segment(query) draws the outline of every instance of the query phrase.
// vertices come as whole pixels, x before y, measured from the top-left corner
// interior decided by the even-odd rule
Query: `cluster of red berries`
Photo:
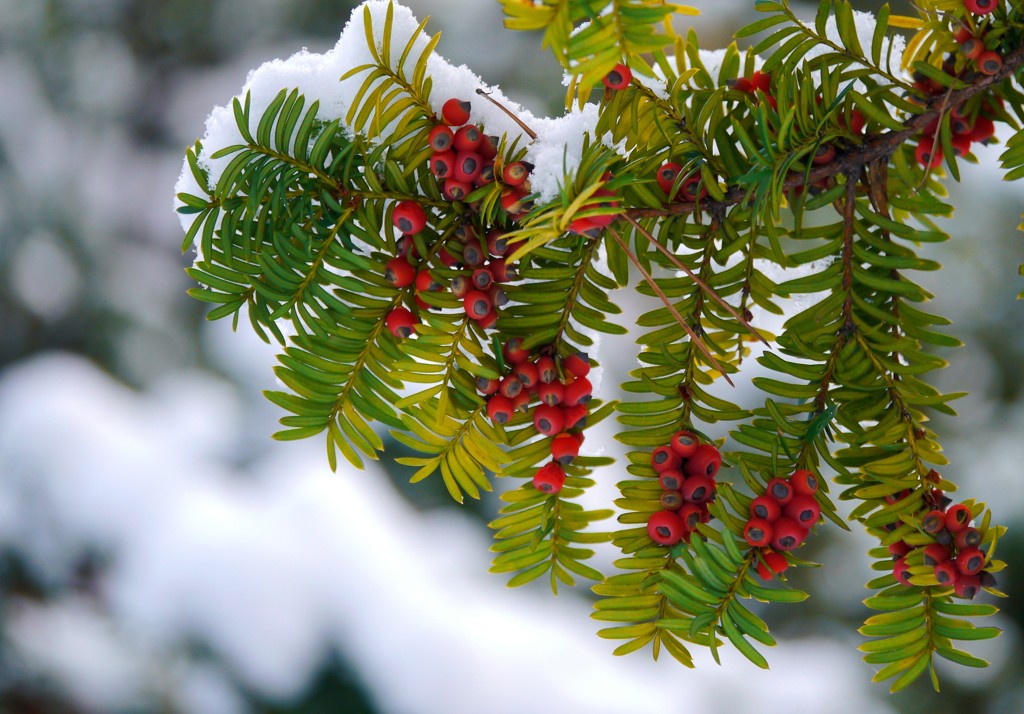
[[[771,78],[771,74],[754,70],[750,77],[738,77],[730,83],[732,89],[751,95],[756,99],[763,95],[765,99],[773,109],[777,110],[777,101],[770,91]]]
[[[658,544],[670,546],[683,541],[689,542],[691,535],[699,523],[706,523],[712,518],[707,505],[714,499],[716,488],[715,476],[720,468],[722,458],[719,450],[711,443],[700,443],[699,437],[692,432],[683,430],[674,434],[669,444],[653,449],[651,456],[651,464],[657,473],[662,492],[660,502],[662,509],[652,514],[647,522],[647,532],[651,539]]]
[[[592,238],[597,238],[605,228],[615,220],[616,216],[612,214],[597,214],[599,215],[582,216],[574,219],[568,226],[568,231],[574,233]],[[612,189],[602,187],[593,192],[591,199],[580,210],[584,210],[599,208],[616,208],[620,205],[616,191]],[[608,181],[611,177],[611,173],[606,171],[601,180]]]
[[[978,71],[986,75],[995,75],[1003,66],[1003,58],[995,49],[986,49],[984,39],[984,33],[977,35],[968,28],[961,25],[953,37],[960,46],[959,50],[961,55],[968,60],[973,61]]]
[[[538,433],[551,438],[551,461],[539,469],[534,476],[533,483],[538,490],[551,494],[560,492],[566,478],[563,466],[571,463],[577,457],[584,438],[582,431],[589,413],[588,403],[592,396],[592,383],[587,379],[591,366],[586,353],[577,353],[564,357],[546,354],[532,356],[529,350],[523,348],[521,339],[516,337],[507,341],[502,349],[508,373],[499,379],[477,378],[477,390],[487,396],[487,412],[494,423],[502,425],[510,421],[516,411],[531,415],[534,428]]]
[[[749,518],[744,527],[744,537],[750,546],[763,549],[757,565],[758,574],[766,580],[786,569],[788,562],[782,554],[795,549],[804,543],[812,527],[817,523],[820,516],[820,506],[814,496],[818,489],[817,479],[810,471],[799,469],[787,478],[777,477],[767,482],[765,492],[752,501],[749,508]]]
[[[707,190],[701,183],[701,172],[693,171],[680,180],[678,179],[683,167],[676,163],[670,161],[665,163],[657,170],[656,179],[658,184],[668,197],[670,201],[682,200],[692,202],[706,198],[708,194]]]
[[[935,539],[928,545],[913,546],[902,540],[888,546],[894,558],[893,575],[902,585],[913,585],[909,577],[932,570],[939,585],[952,587],[956,596],[971,600],[982,587],[994,587],[995,581],[994,574],[985,570],[987,555],[981,548],[983,533],[970,525],[972,518],[971,509],[964,503],[951,505],[951,500],[938,490],[932,490],[925,501],[932,507],[920,517],[920,529]],[[909,495],[909,490],[885,499],[893,503]],[[919,552],[923,570],[915,573],[910,561],[916,562]]]
[[[532,166],[525,162],[494,163],[498,155],[499,137],[485,134],[480,126],[469,122],[471,106],[469,102],[453,98],[446,101],[442,107],[441,122],[431,130],[428,140],[432,153],[428,163],[430,171],[440,181],[443,195],[450,201],[463,201],[475,188],[499,182],[503,187],[500,204],[514,221],[525,212],[525,201],[529,193],[527,181]]]

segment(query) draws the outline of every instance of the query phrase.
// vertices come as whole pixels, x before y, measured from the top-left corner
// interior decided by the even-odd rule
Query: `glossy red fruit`
[[[393,286],[397,288],[403,288],[412,284],[416,276],[416,270],[405,257],[397,257],[392,259],[386,264],[384,276],[386,281]]]
[[[691,456],[687,458],[684,467],[684,471],[688,476],[693,475],[701,475],[713,478],[719,470],[722,458],[720,453],[716,447],[710,444],[700,444]]]
[[[490,160],[484,160],[481,166],[480,172],[476,179],[474,179],[474,185],[478,187],[492,183],[495,179],[494,168],[494,162]]]
[[[810,528],[817,522],[820,515],[820,506],[816,500],[811,496],[797,494],[783,509],[784,516],[790,518],[806,528]]]
[[[443,151],[432,155],[428,162],[429,169],[434,176],[440,179],[444,179],[449,178],[453,175],[456,155],[453,151]]]
[[[923,559],[924,565],[933,566],[945,561],[949,560],[950,553],[948,548],[938,543],[932,543],[924,548]]]
[[[427,221],[427,216],[425,211],[421,205],[415,201],[409,200],[398,202],[392,214],[392,221],[394,225],[401,233],[411,235],[415,234],[422,230],[425,226]]]
[[[964,0],[964,7],[971,12],[980,15],[987,15],[992,13],[998,5],[998,0]]]
[[[463,248],[463,262],[470,267],[476,267],[482,265],[485,259],[485,255],[483,250],[475,238],[467,242]]]
[[[576,235],[581,235],[596,239],[602,233],[602,227],[589,217],[581,217],[573,220],[567,227],[567,231]]]
[[[504,256],[507,252],[508,248],[508,244],[505,231],[495,229],[488,232],[487,237],[488,250],[491,256],[498,257]]]
[[[806,538],[807,534],[807,530],[801,525],[792,519],[782,516],[773,523],[774,532],[771,546],[778,551],[791,551],[801,545]]]
[[[474,319],[481,319],[490,312],[493,306],[489,295],[485,292],[477,290],[469,290],[465,295],[463,299],[464,309],[468,316]]]
[[[770,522],[760,519],[752,519],[746,523],[743,533],[746,540],[751,546],[758,547],[766,546],[772,541],[774,534],[773,526]]]
[[[980,53],[975,60],[978,70],[985,75],[994,75],[1002,69],[1003,65],[1003,60],[1000,54],[993,50],[985,50]]]
[[[454,135],[452,131],[448,126],[442,125],[438,125],[431,130],[428,139],[429,146],[436,152],[444,152],[448,150],[452,147],[454,139]]]
[[[939,563],[934,566],[934,573],[940,585],[952,585],[960,575],[956,565],[953,561],[948,560]]]
[[[656,176],[657,182],[664,192],[669,195],[670,199],[675,197],[675,193],[672,193],[672,188],[679,173],[683,169],[680,165],[673,162],[665,162],[658,170]]]
[[[766,484],[766,493],[776,500],[780,506],[784,506],[790,502],[796,494],[792,485],[788,480],[780,478],[773,478]]]
[[[985,50],[984,44],[981,38],[970,36],[961,43],[960,53],[969,59],[977,59]]]
[[[543,492],[549,494],[556,494],[563,488],[566,478],[566,474],[560,465],[554,462],[550,462],[537,471],[534,476],[533,481],[534,487]]]
[[[494,306],[499,307],[503,306],[508,303],[508,298],[502,287],[496,284],[492,284],[488,289],[488,294]]]
[[[558,381],[546,383],[541,382],[538,386],[538,396],[542,403],[552,406],[556,406],[561,404],[564,397],[564,386],[560,383]]]
[[[469,121],[470,115],[471,103],[453,98],[446,101],[442,107],[441,115],[444,123],[453,126],[460,126]]]
[[[478,290],[484,291],[488,290],[493,282],[493,274],[488,268],[479,268],[472,273],[470,281],[473,287]]]
[[[483,135],[479,128],[474,125],[469,124],[462,127],[455,132],[453,142],[454,148],[456,152],[476,152],[482,141]]]
[[[818,491],[818,484],[817,479],[811,471],[799,469],[790,476],[789,481],[794,491],[798,495],[812,495]]]
[[[572,429],[581,428],[585,426],[589,411],[586,405],[564,406],[561,407],[563,415],[566,429]]]
[[[687,503],[703,504],[712,499],[715,491],[715,481],[710,477],[703,475],[689,475],[685,479],[680,490]]]
[[[984,552],[977,548],[966,548],[959,553],[956,558],[956,566],[960,573],[967,575],[974,575],[980,572],[984,568],[986,556]]]
[[[570,463],[579,455],[580,443],[573,435],[563,432],[554,437],[551,446],[551,454],[553,459],[558,462],[564,464]]]
[[[824,143],[819,145],[815,153],[812,158],[812,163],[815,165],[823,165],[832,161],[835,157],[837,153],[836,149],[832,144]]]
[[[850,128],[853,133],[858,135],[863,133],[866,125],[866,118],[863,113],[855,109],[851,111]]]
[[[526,208],[525,199],[528,194],[524,191],[518,188],[509,188],[502,192],[500,203],[503,209],[511,215],[516,215],[523,212]]]
[[[752,501],[749,509],[751,517],[769,521],[777,520],[782,515],[782,507],[778,502],[768,494],[763,494]]]
[[[539,378],[536,366],[527,360],[516,365],[513,370],[513,374],[520,380],[525,388],[529,389],[539,385]]]
[[[677,513],[683,521],[685,527],[688,533],[695,530],[698,524],[702,522],[707,522],[704,511],[702,506],[696,504],[684,503]]]
[[[545,404],[541,404],[534,409],[533,418],[533,422],[536,430],[540,433],[547,436],[552,436],[562,431],[564,427],[564,417],[560,408],[551,406]]]
[[[905,559],[906,558],[898,558],[893,565],[893,574],[897,581],[906,586],[912,586],[910,579],[909,566]]]
[[[677,491],[681,489],[684,482],[684,477],[682,473],[675,469],[669,469],[659,473],[659,484],[663,490],[670,491]]]
[[[702,177],[699,172],[695,172],[686,177],[681,183],[678,192],[678,196],[685,200],[693,202],[707,197],[708,193],[705,187],[701,185]]]
[[[945,526],[951,533],[956,534],[968,527],[972,518],[970,510],[964,503],[951,506],[945,513]]]
[[[954,594],[958,597],[972,600],[982,587],[982,579],[975,575],[965,575],[961,574],[956,580],[953,585],[954,589]]]
[[[630,69],[626,66],[620,63],[615,66],[602,80],[604,84],[608,89],[615,90],[621,90],[628,86],[632,79],[632,74]]]
[[[555,362],[553,358],[549,356],[543,356],[538,359],[536,363],[538,370],[540,382],[546,384],[556,381],[558,376]]]
[[[941,164],[943,157],[941,146],[935,146],[932,139],[927,137],[922,137],[919,141],[918,145],[915,150],[915,158],[922,167],[929,168],[933,168]]]
[[[500,380],[499,391],[500,393],[509,398],[514,398],[519,394],[524,391],[522,383],[513,375],[507,375]]]
[[[525,182],[529,175],[529,171],[525,165],[521,162],[512,162],[504,166],[502,173],[502,182],[510,186],[518,186]]]
[[[653,450],[651,456],[651,463],[653,468],[659,473],[670,470],[679,470],[682,460],[669,446],[662,446]]]
[[[589,374],[591,367],[587,354],[583,352],[578,352],[563,359],[563,367],[577,377],[585,377]]]
[[[584,377],[578,377],[572,383],[565,385],[564,396],[564,403],[568,406],[582,405],[589,401],[592,397],[592,385],[588,379]]]
[[[682,540],[686,530],[683,520],[674,511],[662,510],[652,514],[648,520],[647,531],[650,538],[658,544],[669,546],[674,545]]]
[[[965,135],[973,142],[984,142],[993,137],[995,133],[995,126],[993,120],[987,117],[982,116],[978,116],[969,134]]]
[[[468,277],[464,275],[458,275],[452,279],[450,286],[450,290],[456,298],[462,299],[469,290],[471,286]]]
[[[922,529],[927,533],[931,535],[935,535],[946,528],[946,514],[939,509],[933,509],[926,514],[922,519]]]
[[[470,183],[453,178],[449,178],[444,181],[443,188],[443,194],[448,200],[455,201],[462,201],[472,191],[472,187]]]
[[[787,569],[789,564],[787,559],[782,554],[770,549],[766,549],[761,551],[761,559],[759,559],[757,566],[757,571],[760,577],[764,580],[769,580],[775,575],[783,572]]]
[[[507,423],[512,417],[514,410],[514,405],[511,399],[501,394],[494,394],[488,399],[487,406],[488,414],[493,423],[500,424]]]
[[[890,554],[897,558],[907,555],[914,548],[902,540],[889,545],[888,548]]]
[[[412,335],[415,331],[416,326],[419,322],[416,316],[406,308],[399,306],[391,310],[386,319],[386,326],[393,335],[398,338],[406,338]]]
[[[530,352],[522,347],[522,339],[518,337],[513,337],[506,342],[503,348],[503,355],[508,362],[514,365],[524,362],[530,359]]]
[[[689,458],[695,453],[699,444],[699,439],[696,434],[689,431],[682,430],[675,433],[672,438],[669,445],[681,458]]]
[[[497,155],[500,142],[500,137],[493,135],[484,135],[479,147],[478,151],[485,160],[493,160]]]
[[[433,277],[429,270],[422,269],[416,273],[415,282],[415,287],[418,292],[437,292],[443,290],[443,285]]]
[[[530,393],[527,391],[523,390],[512,399],[515,410],[522,413],[528,413],[532,399]]]
[[[683,497],[679,491],[672,490],[663,492],[660,498],[660,504],[664,510],[679,511],[685,503]]]
[[[482,329],[488,329],[494,326],[497,321],[497,312],[493,308],[488,314],[476,321],[478,326]]]
[[[750,80],[755,90],[759,90],[767,94],[770,92],[771,73],[767,73],[758,71],[754,71],[751,76]]]
[[[983,538],[982,533],[977,529],[972,527],[968,527],[955,534],[954,542],[958,550],[964,550],[970,548],[976,548],[981,545]]]
[[[494,281],[500,283],[506,283],[520,277],[514,265],[509,265],[507,260],[503,258],[492,258],[487,264],[488,269],[494,277]]]
[[[963,157],[968,155],[971,150],[971,140],[965,136],[953,136],[951,139],[951,144],[954,151],[954,155],[958,157]]]
[[[461,151],[456,154],[456,158],[452,175],[457,180],[470,183],[479,177],[483,162],[479,154],[471,151]]]

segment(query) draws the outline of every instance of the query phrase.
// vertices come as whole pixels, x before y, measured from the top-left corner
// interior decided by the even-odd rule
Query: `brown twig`
[[[502,104],[493,99],[490,94],[479,88],[475,92],[489,101],[497,107],[521,127],[532,140],[537,140],[537,135],[529,126]]]
[[[655,293],[662,301],[670,313],[690,337],[692,342],[696,345],[709,361],[711,365],[719,372],[730,386],[736,386],[717,360],[711,353],[708,348],[693,329],[676,309],[667,296],[653,278],[642,265],[636,255],[631,251],[622,238],[610,225],[606,230],[620,246],[640,272]]]
[[[626,219],[662,253],[666,256],[673,265],[687,274],[694,282],[700,288],[710,297],[720,305],[742,325],[767,346],[770,346],[766,339],[754,328],[730,305],[725,301],[674,254],[658,241],[635,220],[627,214]]]

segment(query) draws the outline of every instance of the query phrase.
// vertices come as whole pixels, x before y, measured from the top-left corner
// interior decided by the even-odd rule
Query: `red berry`
[[[475,239],[466,243],[463,249],[463,262],[470,267],[476,267],[483,264],[485,257],[484,252],[477,241]]]
[[[798,494],[782,509],[785,516],[794,520],[806,528],[810,528],[817,522],[820,515],[820,507],[817,501],[811,496]]]
[[[508,245],[505,232],[500,230],[495,229],[488,232],[487,237],[488,250],[491,255],[497,257],[504,256],[508,250]]]
[[[985,75],[994,75],[1002,69],[1003,65],[1003,60],[999,53],[993,50],[985,50],[979,54],[975,60],[978,70]]]
[[[514,215],[523,212],[525,208],[525,199],[528,194],[524,191],[518,188],[509,188],[502,192],[500,203],[503,209],[508,213]]]
[[[700,444],[686,461],[684,470],[687,475],[701,475],[709,477],[714,477],[717,473],[721,464],[721,455],[717,448],[710,444]]]
[[[897,558],[902,557],[906,555],[913,550],[913,547],[908,544],[905,541],[901,540],[889,545],[888,548],[890,554]]]
[[[454,134],[448,126],[442,125],[438,125],[431,130],[428,139],[429,146],[436,152],[444,152],[451,148],[454,140]]]
[[[589,374],[591,367],[587,354],[582,352],[578,352],[563,359],[563,364],[564,368],[577,377],[585,377]]]
[[[943,154],[941,146],[935,146],[933,140],[927,137],[922,137],[919,141],[918,145],[915,150],[915,158],[922,167],[930,168],[940,165],[943,159]]]
[[[525,182],[529,175],[529,171],[525,165],[521,162],[512,162],[504,166],[502,173],[502,180],[506,185],[513,186],[518,186]]]
[[[929,566],[933,566],[939,563],[944,562],[949,559],[950,553],[948,548],[938,543],[932,543],[925,547],[923,555],[923,564]]]
[[[679,491],[671,490],[663,492],[660,498],[660,504],[664,509],[678,512],[685,503],[683,497]]]
[[[647,528],[649,537],[658,544],[669,546],[674,545],[682,540],[686,530],[684,522],[675,512],[663,510],[652,514],[648,521]]]
[[[807,529],[797,522],[783,515],[773,523],[774,532],[772,543],[772,547],[780,551],[789,551],[794,549],[803,543],[807,535]]]
[[[415,332],[415,328],[419,321],[413,313],[404,307],[399,306],[391,310],[386,319],[386,325],[389,330],[395,337],[402,338],[407,338]]]
[[[483,163],[483,161],[479,154],[471,151],[459,151],[456,155],[453,173],[453,177],[458,180],[468,183],[472,183],[480,174]]]
[[[540,382],[545,384],[557,381],[557,371],[555,362],[553,358],[549,356],[543,356],[538,359],[536,363],[538,370]]]
[[[478,391],[485,395],[490,395],[496,393],[499,387],[499,380],[485,377],[480,375],[476,380],[476,386]]]
[[[969,59],[977,59],[985,50],[984,44],[981,38],[970,36],[961,43],[960,53]]]
[[[499,389],[500,393],[509,398],[514,398],[519,394],[524,391],[522,383],[513,375],[507,375],[501,379]]]
[[[487,403],[488,414],[493,423],[500,424],[504,424],[510,420],[514,410],[514,406],[511,399],[501,394],[495,394],[490,397]]]
[[[807,470],[799,469],[790,476],[789,481],[795,493],[799,495],[812,495],[818,491],[818,483],[816,478],[813,473]]]
[[[893,574],[897,581],[904,585],[909,586],[913,585],[909,579],[909,566],[905,559],[901,557],[894,562],[893,567]]]
[[[663,490],[670,491],[674,490],[676,491],[680,490],[684,481],[684,476],[680,471],[673,469],[669,469],[659,473],[659,484]]]
[[[700,172],[695,172],[686,177],[679,186],[679,193],[683,199],[693,202],[707,197],[708,193],[705,187],[700,185],[702,178]]]
[[[964,5],[967,10],[975,14],[982,15],[992,14],[998,5],[998,0],[964,0]]]
[[[626,66],[620,63],[615,66],[602,80],[604,84],[608,89],[615,90],[621,90],[628,86],[632,78],[631,70]]]
[[[855,109],[851,111],[850,128],[854,134],[862,134],[866,125],[866,118],[863,113]]]
[[[464,275],[458,275],[452,279],[450,286],[450,290],[456,298],[462,299],[471,287],[470,284],[469,278]]]
[[[582,428],[586,423],[586,419],[588,415],[589,411],[586,405],[564,406],[563,404],[562,411],[566,429]]]
[[[972,527],[967,527],[956,534],[954,541],[958,550],[964,550],[970,548],[977,548],[981,543],[983,539],[981,532],[977,529]]]
[[[560,408],[544,404],[541,404],[534,409],[533,418],[533,422],[536,430],[540,433],[547,436],[552,436],[562,431],[564,427],[564,418]]]
[[[973,599],[982,586],[982,581],[977,575],[965,575],[961,574],[956,580],[953,585],[954,589],[954,594],[958,597],[968,599]]]
[[[707,502],[713,497],[715,490],[715,481],[710,477],[703,475],[691,475],[686,478],[682,484],[681,491],[685,500],[689,503],[701,504]]]
[[[423,269],[417,272],[415,279],[415,287],[418,292],[437,292],[443,290],[443,285],[434,279],[429,270]]]
[[[454,152],[450,151],[443,151],[432,155],[429,160],[428,165],[431,172],[436,178],[443,179],[451,177],[454,171],[456,156]]]
[[[934,535],[946,528],[946,514],[939,509],[933,509],[926,514],[922,519],[922,529],[929,534]]]
[[[524,414],[528,412],[531,400],[531,396],[529,392],[525,390],[522,390],[513,399],[513,405],[516,410]]]
[[[493,284],[488,289],[488,294],[491,299],[494,306],[499,307],[504,306],[508,301],[507,295],[499,285]]]
[[[958,533],[968,527],[972,517],[970,510],[964,503],[951,506],[944,515],[945,520],[944,524],[947,530],[954,534]]]
[[[670,443],[670,447],[682,458],[689,458],[695,453],[699,444],[699,439],[696,435],[689,431],[683,430],[674,434]]]
[[[668,446],[662,446],[653,450],[651,456],[651,463],[654,469],[659,473],[670,470],[678,470],[682,462],[680,457]]]
[[[565,386],[564,393],[564,401],[566,405],[571,406],[586,404],[592,397],[592,386],[588,379],[584,377],[578,377],[572,383]]]
[[[489,160],[484,160],[481,166],[480,172],[474,181],[475,186],[481,186],[493,183],[495,177],[494,170],[494,162]]]
[[[468,102],[453,98],[446,101],[442,107],[441,116],[445,124],[456,126],[460,126],[469,121],[471,106],[472,105]]]
[[[565,464],[571,463],[578,456],[580,445],[576,438],[572,435],[564,432],[559,434],[552,440],[551,449],[552,458],[556,461]]]
[[[415,234],[422,230],[425,226],[427,221],[427,216],[422,206],[415,201],[409,200],[398,202],[392,214],[392,220],[394,225],[401,233],[410,235]]]
[[[568,232],[578,235],[584,235],[592,238],[596,238],[602,233],[602,227],[590,217],[581,217],[573,220],[567,227]]]
[[[533,477],[533,483],[534,487],[543,492],[549,494],[556,494],[563,488],[566,478],[566,474],[560,465],[554,462],[550,462],[538,470]]]
[[[490,296],[485,292],[477,290],[470,290],[465,295],[463,299],[464,303],[464,309],[468,316],[474,319],[480,319],[487,315],[491,310],[493,306]]]
[[[453,141],[454,147],[457,152],[476,152],[482,141],[483,135],[477,126],[473,125],[467,125],[462,127],[455,132]]]
[[[993,137],[995,133],[995,127],[994,122],[990,118],[982,116],[978,116],[969,134],[966,135],[971,142],[983,142]]]
[[[702,506],[690,503],[684,503],[677,513],[683,521],[685,528],[689,531],[695,530],[698,524],[702,522],[706,522],[705,513]]]
[[[485,160],[493,160],[497,155],[499,145],[500,141],[500,137],[492,135],[484,135],[480,144],[478,151]]]
[[[519,277],[514,265],[509,265],[504,258],[495,258],[489,261],[488,266],[496,282],[503,283],[514,280]]]
[[[538,385],[539,381],[538,372],[536,367],[532,362],[524,361],[515,366],[513,373],[522,383],[525,388],[529,389]]]
[[[760,519],[752,519],[746,523],[743,534],[745,539],[751,546],[758,547],[766,546],[772,541],[774,534],[773,527],[770,522]]]
[[[956,558],[956,566],[960,573],[967,575],[974,575],[980,572],[984,568],[986,556],[984,552],[977,548],[968,548],[961,551]]]
[[[824,143],[818,146],[811,162],[815,165],[823,165],[832,161],[836,155],[836,149],[832,144]]]
[[[952,585],[960,574],[954,562],[950,560],[942,561],[934,566],[934,573],[940,585]]]
[[[479,268],[472,273],[470,281],[473,287],[478,290],[484,291],[490,288],[493,281],[493,275],[489,269],[485,268]]]
[[[782,573],[787,569],[789,564],[785,556],[780,553],[770,549],[766,549],[761,552],[761,558],[758,562],[757,567],[757,571],[760,577],[765,580],[769,580],[776,574]]]
[[[530,352],[522,347],[522,339],[518,337],[513,337],[506,342],[503,348],[503,353],[506,360],[513,365],[522,363],[530,359]]]
[[[386,264],[384,276],[386,281],[393,286],[397,288],[403,288],[412,284],[416,276],[416,270],[405,257],[397,257],[392,259]]]
[[[467,182],[453,178],[449,178],[444,181],[443,188],[443,194],[448,200],[455,201],[462,201],[472,190],[472,186]]]
[[[477,325],[482,329],[488,329],[495,325],[497,321],[497,312],[493,309],[482,318],[477,319]]]
[[[558,381],[546,383],[542,382],[538,385],[538,396],[542,403],[552,406],[560,405],[564,397],[564,387]]]
[[[672,199],[676,196],[672,191],[672,187],[682,167],[674,162],[667,162],[658,169],[656,176],[658,184],[667,195]]]
[[[752,501],[749,509],[752,517],[768,521],[776,521],[781,515],[782,509],[779,503],[771,496],[767,494],[763,494]]]
[[[758,71],[754,71],[750,79],[753,88],[768,94],[770,90],[771,74]]]
[[[793,499],[796,494],[792,485],[788,480],[780,478],[773,478],[767,484],[765,492],[778,502],[780,506],[785,506]]]

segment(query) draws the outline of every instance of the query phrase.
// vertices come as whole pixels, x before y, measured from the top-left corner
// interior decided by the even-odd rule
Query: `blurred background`
[[[951,318],[966,347],[944,354],[952,363],[937,379],[943,391],[967,390],[958,418],[936,420],[963,493],[991,503],[997,519],[1012,528],[999,553],[1011,564],[999,583],[1012,597],[996,621],[1004,636],[970,649],[994,664],[982,672],[944,666],[941,697],[924,682],[890,698],[857,655],[869,540],[822,527],[807,550],[826,566],[796,576],[813,597],[802,606],[764,613],[780,641],[766,673],[728,652],[721,668],[702,655],[694,672],[641,655],[613,659],[610,644],[595,637],[587,588],[553,597],[542,587],[507,591],[502,576],[488,575],[488,522],[499,508],[494,496],[460,510],[435,482],[406,486],[407,475],[374,463],[366,472],[328,471],[321,439],[290,445],[269,440],[280,414],[260,393],[273,386],[273,351],[246,330],[204,321],[204,306],[190,299],[172,196],[185,148],[202,135],[205,116],[240,90],[250,68],[304,48],[321,53],[334,45],[354,3],[339,0],[0,0],[0,712],[144,713],[343,712],[719,712],[1024,712],[1019,575],[1024,527],[1022,369],[1024,354],[1024,307],[1016,300],[1024,188],[1001,182],[996,148],[986,149],[951,190],[960,209],[946,245],[926,247],[946,268],[922,279],[936,294],[934,310]],[[540,116],[561,113],[561,74],[533,35],[503,32],[499,4],[486,0],[405,0],[418,17],[434,16],[428,30],[444,32],[438,51],[455,64],[464,63]],[[754,14],[746,2],[719,0],[695,20],[704,48],[720,47]],[[632,364],[610,358],[631,348],[605,339],[603,379],[609,397]],[[606,500],[622,474],[613,469],[598,476]],[[615,554],[602,551],[597,563],[608,567]]]

